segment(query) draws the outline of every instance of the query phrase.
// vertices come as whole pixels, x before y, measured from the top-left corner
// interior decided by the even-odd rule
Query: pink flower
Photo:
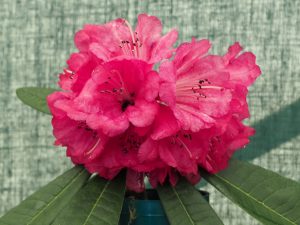
[[[53,133],[56,139],[55,144],[65,146],[67,147],[67,156],[70,157],[75,164],[81,164],[93,158],[99,154],[103,151],[103,147],[107,139],[104,134],[99,131],[93,130],[86,125],[85,121],[79,120],[73,120],[68,117],[66,112],[57,107],[60,103],[65,101],[69,101],[73,98],[72,93],[56,92],[48,96],[48,104],[50,109],[53,116],[52,123],[53,129]]]
[[[243,148],[250,142],[249,137],[255,134],[255,130],[253,128],[243,125],[242,122],[234,118],[232,118],[228,123],[225,131],[209,139],[209,144],[208,153],[205,160],[200,162],[200,166],[206,170],[211,173],[216,173],[226,168],[229,160],[235,151],[239,149]]]
[[[208,150],[207,148],[206,141],[210,138],[210,134],[206,132],[202,132],[194,133],[190,132],[180,131],[174,135],[158,140],[153,140],[152,138],[148,138],[141,146],[139,150],[139,160],[142,162],[146,162],[149,160],[160,159],[167,165],[174,168],[183,173],[190,174],[198,174],[198,165],[197,163],[204,160]]]
[[[208,40],[196,41],[193,40],[192,43],[185,43],[179,46],[177,50],[173,61],[164,62],[160,67],[160,75],[162,80],[159,93],[161,101],[168,106],[172,110],[182,129],[194,132],[213,126],[216,122],[216,118],[219,118],[223,116],[228,112],[230,103],[232,97],[231,92],[226,86],[230,76],[224,72],[220,74],[212,69],[206,70],[206,64],[202,62],[202,61],[210,46]]]
[[[146,175],[154,188],[167,180],[174,186],[177,182],[179,177],[183,176],[194,185],[201,177],[198,170],[200,166],[213,174],[225,168],[233,153],[248,144],[249,138],[255,130],[242,124],[242,120],[250,116],[246,99],[249,87],[261,73],[253,54],[249,52],[241,53],[242,47],[237,43],[231,46],[226,54],[222,56],[207,54],[211,45],[208,40],[194,40],[182,44],[177,48],[173,60],[170,59],[174,51],[172,47],[177,37],[177,33],[174,29],[162,37],[162,24],[156,17],[140,14],[134,31],[125,19],[117,19],[103,25],[87,25],[75,35],[75,43],[80,52],[73,53],[67,62],[68,66],[60,76],[59,86],[65,91],[59,91],[48,96],[48,104],[53,116],[52,122],[56,145],[61,145],[67,147],[67,155],[76,164],[83,164],[87,170],[107,179],[112,179],[123,169],[127,169],[126,184],[128,189],[139,192],[144,190],[144,179]],[[160,64],[159,73],[153,68],[156,63]]]
[[[259,68],[255,62],[255,56],[251,53],[247,52],[235,58],[241,49],[240,45],[237,43],[230,47],[228,53],[224,56],[205,55],[210,47],[208,40],[197,41],[193,39],[191,43],[185,43],[180,45],[177,50],[173,61],[164,62],[160,67],[161,84],[159,94],[161,102],[170,108],[173,112],[174,116],[182,129],[197,132],[203,129],[212,127],[221,119],[227,115],[235,113],[241,118],[245,118],[249,116],[246,100],[247,88],[256,78],[261,73]],[[159,128],[156,128],[152,137],[156,139],[160,137],[161,124],[158,124]],[[174,118],[168,116],[168,124],[174,124]],[[172,127],[174,133],[178,131]]]
[[[163,167],[165,168],[158,168],[150,172],[149,175],[148,174],[150,184],[155,188],[159,184],[163,185],[166,181],[167,180],[169,180],[169,183],[173,186],[175,186],[178,180],[179,176],[178,172],[174,168],[167,166]]]
[[[143,60],[152,65],[159,62],[164,59],[170,58],[175,50],[172,47],[177,38],[177,32],[175,28],[162,37],[162,23],[157,17],[144,14],[140,14],[137,21],[137,25],[134,31],[129,23],[124,19],[117,19],[102,25],[85,25],[83,29],[77,32],[75,36],[75,43],[80,52],[76,53],[73,53],[67,62],[69,67],[64,73],[60,75],[60,80],[59,84],[62,89],[71,90],[77,92],[81,90],[85,83],[90,77],[92,72],[96,66],[102,63],[116,58],[137,59]]]
[[[141,146],[145,141],[147,137],[147,134],[142,135],[131,126],[127,131],[120,135],[110,138],[106,143],[103,150],[103,153],[99,155],[85,164],[85,168],[92,173],[96,172],[102,177],[107,179],[111,179],[115,177],[122,169],[127,168],[127,188],[134,191],[139,192],[143,191],[144,187],[144,177],[146,173],[153,170],[158,168],[162,168],[166,166],[164,162],[160,159],[156,157],[154,158],[148,158],[146,163],[139,160],[139,154]]]
[[[154,161],[160,160],[167,166],[160,168],[156,168],[148,173],[149,180],[153,187],[164,183],[168,176],[171,184],[175,185],[179,176],[183,176],[193,184],[199,183],[200,175],[198,171],[199,166],[211,173],[216,173],[226,168],[229,160],[235,151],[245,147],[249,142],[249,137],[255,134],[255,132],[253,128],[245,126],[239,120],[234,117],[230,119],[226,118],[223,122],[222,126],[216,125],[213,127],[205,129],[195,133],[191,132],[187,132],[182,130],[174,135],[158,140],[154,140],[150,137],[139,147],[138,158],[140,162],[146,164],[150,162],[147,160]]]
[[[90,79],[86,83],[80,93],[72,99],[67,99],[56,103],[57,107],[66,112],[68,116],[72,119],[86,122],[89,127],[95,130],[99,130],[109,136],[114,136],[120,134],[126,130],[131,124],[137,127],[145,127],[150,126],[154,119],[158,110],[158,106],[156,99],[158,95],[159,83],[159,77],[156,71],[151,70],[151,66],[143,61],[133,59],[129,60],[115,60],[101,64],[95,68]]]

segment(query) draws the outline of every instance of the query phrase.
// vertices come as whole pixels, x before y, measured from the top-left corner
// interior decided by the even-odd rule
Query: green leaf
[[[89,183],[74,196],[70,203],[62,212],[56,219],[53,224],[56,225],[87,225],[85,224],[94,225],[116,225],[118,224],[123,202],[125,193],[125,175],[121,173],[118,177],[111,181],[105,180],[97,176],[92,179]]]
[[[171,225],[221,225],[223,224],[214,211],[208,203],[198,191],[190,184],[185,180],[181,179],[175,187],[169,186],[170,185],[159,186],[157,189],[163,206],[167,215],[169,221]]]
[[[74,167],[45,186],[30,196],[22,202],[19,205],[12,209],[0,219],[0,225],[47,225],[51,223],[55,218],[58,214],[71,199],[74,195],[86,182],[90,175],[88,172],[81,167]]]
[[[55,89],[49,88],[29,87],[23,87],[25,88],[20,88],[16,90],[17,97],[25,104],[39,111],[44,113],[51,114],[48,107],[46,99],[47,96],[55,91],[58,91]]]
[[[234,159],[232,159],[228,168],[220,173],[213,175],[201,170],[201,173],[204,178],[226,196],[264,224],[291,225],[300,224],[300,184],[292,180],[283,177],[273,172],[251,164]]]

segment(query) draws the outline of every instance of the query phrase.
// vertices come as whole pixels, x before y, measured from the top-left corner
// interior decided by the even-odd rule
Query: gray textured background
[[[252,143],[239,157],[246,159],[291,178],[300,181],[300,116],[300,1],[266,0],[189,1],[174,0],[162,1],[107,1],[83,0],[85,1],[61,0],[46,1],[42,0],[0,0],[0,150],[0,215],[71,166],[69,162],[64,156],[64,150],[52,146],[53,140],[51,132],[50,117],[36,112],[18,101],[15,94],[15,89],[24,86],[56,87],[57,75],[64,67],[68,55],[75,50],[73,43],[73,33],[87,23],[102,23],[117,17],[125,17],[133,24],[138,13],[145,12],[158,16],[164,21],[165,31],[176,26],[180,33],[180,41],[189,40],[193,36],[200,38],[209,38],[214,44],[212,53],[224,53],[228,46],[235,41],[239,41],[246,49],[254,52],[263,72],[262,76],[250,90],[249,102],[252,117],[248,122],[256,127],[257,134]],[[204,187],[211,192],[211,203],[226,225],[242,224],[250,225],[258,223],[224,198],[211,187]]]

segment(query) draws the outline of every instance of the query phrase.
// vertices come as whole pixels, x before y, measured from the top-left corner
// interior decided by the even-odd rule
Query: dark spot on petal
[[[124,100],[121,105],[122,112],[124,112],[128,106],[132,105],[133,107],[134,103],[134,102],[130,100]]]

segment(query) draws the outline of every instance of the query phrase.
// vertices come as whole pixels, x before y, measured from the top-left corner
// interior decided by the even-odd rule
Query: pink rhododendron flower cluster
[[[60,76],[59,84],[62,90],[48,96],[48,102],[53,118],[53,132],[56,139],[55,144],[67,147],[67,154],[75,164],[82,164],[89,171],[107,179],[112,179],[123,169],[127,169],[127,188],[138,192],[144,190],[144,179],[146,175],[154,188],[168,180],[174,186],[179,176],[185,176],[193,185],[200,180],[199,166],[214,174],[225,168],[230,157],[236,150],[245,146],[249,141],[249,137],[255,133],[251,127],[243,125],[242,121],[249,116],[246,99],[248,88],[261,73],[255,61],[255,56],[250,52],[241,53],[242,47],[237,43],[231,46],[226,54],[221,56],[207,54],[212,44],[207,40],[195,40],[180,44],[178,48],[173,47],[177,37],[177,31],[173,30],[162,36],[162,24],[157,17],[140,14],[134,31],[125,19],[117,19],[102,25],[87,25],[75,35],[75,44],[79,51],[71,55],[67,62],[68,66]]]

